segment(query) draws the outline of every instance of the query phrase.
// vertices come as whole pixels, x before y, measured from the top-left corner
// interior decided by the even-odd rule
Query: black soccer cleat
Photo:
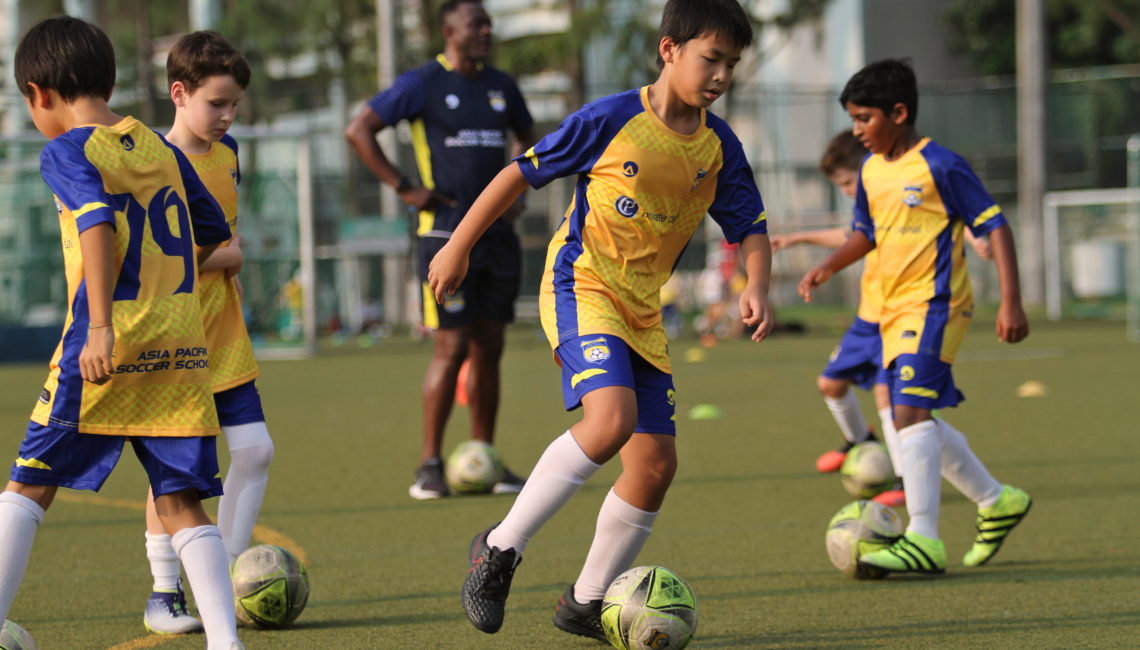
[[[500,480],[493,488],[492,492],[495,494],[516,494],[520,492],[525,485],[526,479],[518,476],[504,466]]]
[[[470,545],[469,558],[470,563],[462,589],[461,598],[464,609],[470,621],[478,630],[493,635],[501,628],[505,613],[505,605],[515,570],[522,558],[514,549],[501,550],[487,545],[487,536],[499,524],[497,523],[475,537]]]
[[[601,616],[603,600],[599,599],[585,603],[579,603],[574,597],[574,586],[572,583],[558,602],[553,618],[553,623],[558,629],[571,634],[595,639],[604,642],[609,642],[602,625]]]
[[[438,456],[424,462],[415,472],[416,481],[409,489],[409,495],[418,500],[434,499],[449,496],[449,489],[444,474],[444,463]]]

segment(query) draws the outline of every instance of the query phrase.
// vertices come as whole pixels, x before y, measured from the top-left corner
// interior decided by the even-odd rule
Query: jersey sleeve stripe
[[[758,224],[763,221],[766,221],[766,211],[764,211],[760,213],[760,214],[752,223],[751,225],[755,225]]]
[[[105,208],[110,207],[106,204],[101,202],[95,202],[84,205],[73,212],[73,216],[77,219],[87,213],[100,208]]]
[[[977,228],[987,221],[1001,213],[1001,209],[1000,206],[996,204],[981,213],[972,223],[973,228]]]

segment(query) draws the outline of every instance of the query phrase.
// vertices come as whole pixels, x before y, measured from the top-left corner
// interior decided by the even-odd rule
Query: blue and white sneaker
[[[152,593],[148,601],[144,615],[144,625],[148,631],[158,634],[186,634],[203,632],[203,625],[197,618],[189,614],[186,607],[186,601],[182,585],[182,581],[180,577],[175,591],[156,591]]]

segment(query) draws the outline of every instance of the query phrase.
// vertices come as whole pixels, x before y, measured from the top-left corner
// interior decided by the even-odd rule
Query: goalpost
[[[1046,266],[1047,312],[1050,321],[1061,320],[1067,302],[1106,314],[1112,314],[1110,299],[1122,289],[1125,296],[1124,312],[1130,341],[1140,342],[1140,133],[1128,140],[1128,188],[1049,192],[1044,197],[1044,226]]]

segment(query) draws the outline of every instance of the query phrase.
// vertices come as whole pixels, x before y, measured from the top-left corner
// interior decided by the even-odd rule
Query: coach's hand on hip
[[[428,277],[429,286],[438,304],[442,304],[445,294],[453,294],[459,287],[467,273],[469,262],[469,254],[453,241],[449,241],[434,257],[430,263]]]
[[[430,210],[434,209],[436,205],[443,204],[453,208],[457,205],[456,201],[438,191],[424,187],[412,187],[399,193],[400,198],[408,205],[414,207],[419,211]]]

